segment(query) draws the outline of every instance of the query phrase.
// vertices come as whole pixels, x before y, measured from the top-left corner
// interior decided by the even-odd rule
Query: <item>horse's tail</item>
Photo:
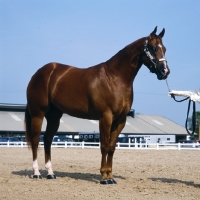
[[[25,133],[27,144],[30,148],[31,144],[31,117],[30,113],[28,109],[28,105],[26,106],[25,115],[24,123],[25,125]]]

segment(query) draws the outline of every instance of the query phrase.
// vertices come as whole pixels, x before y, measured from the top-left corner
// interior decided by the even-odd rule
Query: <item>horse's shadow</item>
[[[185,181],[177,179],[165,178],[148,178],[148,179],[156,182],[160,181],[158,182],[169,183],[179,183],[184,184],[188,186],[192,186],[198,188],[200,187],[200,183],[195,183],[191,181]]]
[[[99,174],[83,173],[67,172],[54,171],[55,174],[57,178],[67,178],[65,177],[71,178],[77,180],[83,180],[96,183],[100,183],[99,182],[101,179],[101,175]],[[33,175],[33,171],[31,170],[21,170],[19,171],[13,171],[12,174],[20,176],[27,176],[32,179]],[[40,170],[41,176],[44,178],[46,178],[47,172],[46,170]],[[114,178],[122,179],[126,179],[124,177],[120,176],[114,176]]]

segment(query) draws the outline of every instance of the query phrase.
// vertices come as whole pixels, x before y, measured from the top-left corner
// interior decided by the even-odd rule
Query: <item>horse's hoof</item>
[[[109,184],[117,184],[117,182],[113,179],[107,179],[109,180],[104,180],[100,181],[100,184],[106,185]]]
[[[51,174],[47,175],[47,179],[56,179],[56,175],[54,174],[49,175]]]
[[[100,183],[101,184],[105,185],[108,184],[108,180],[101,180]]]
[[[108,180],[109,184],[117,184],[117,183],[114,179],[110,179]]]
[[[33,175],[33,179],[42,179],[42,176],[40,175]]]

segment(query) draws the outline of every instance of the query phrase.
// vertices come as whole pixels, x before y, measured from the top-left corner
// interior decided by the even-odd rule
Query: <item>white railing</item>
[[[174,143],[166,144],[168,143],[163,144],[157,143],[117,143],[116,145],[116,149],[131,149],[135,150],[139,149],[140,150],[144,149],[149,150],[200,150],[200,144],[198,143]],[[52,145],[53,148],[83,148],[81,149],[88,148],[100,148],[100,143],[90,142],[69,142],[65,141],[67,142],[53,142]],[[26,142],[21,142],[0,142],[0,147],[22,147],[20,148],[28,147]],[[40,147],[44,147],[44,143],[40,141],[39,146]]]

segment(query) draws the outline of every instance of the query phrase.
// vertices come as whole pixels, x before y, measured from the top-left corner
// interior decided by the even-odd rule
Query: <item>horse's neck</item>
[[[133,81],[139,70],[142,65],[142,64],[140,61],[140,57],[142,53],[144,48],[144,44],[145,38],[142,38],[130,44],[120,51],[110,59],[106,62],[107,64],[108,71],[110,71],[110,73],[115,75],[123,79],[128,85],[132,86]]]

